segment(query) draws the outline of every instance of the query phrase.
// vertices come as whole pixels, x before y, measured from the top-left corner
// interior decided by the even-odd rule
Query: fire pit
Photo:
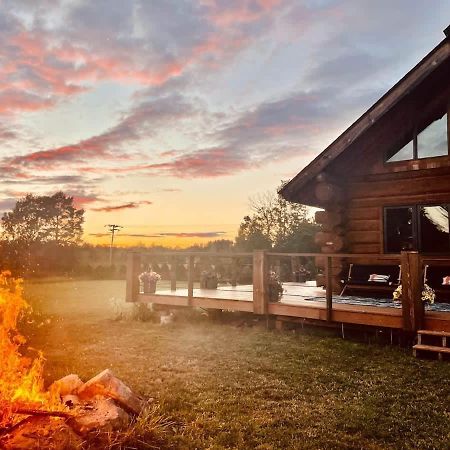
[[[33,358],[23,356],[21,350],[25,349],[26,339],[18,332],[17,323],[21,316],[29,307],[23,298],[21,280],[14,279],[9,272],[1,272],[0,278],[0,448],[11,449],[30,449],[34,448],[57,449],[80,448],[81,444],[87,439],[127,428],[133,418],[141,412],[143,405],[142,399],[137,396],[109,370],[105,370],[90,380],[83,382],[77,375],[71,374],[53,383],[48,390],[44,390],[43,371],[44,355],[40,352]]]

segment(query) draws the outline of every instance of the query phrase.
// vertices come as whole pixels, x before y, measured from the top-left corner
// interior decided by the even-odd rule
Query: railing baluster
[[[188,258],[188,304],[191,305],[192,300],[193,296],[194,276],[194,256],[190,255]]]
[[[170,260],[171,267],[170,274],[171,291],[176,291],[176,285],[177,281],[176,277],[177,261],[177,257],[173,256]]]
[[[332,271],[332,257],[327,256],[326,261],[325,273],[326,279],[326,317],[328,322],[332,322],[332,307],[333,309],[332,300],[332,288],[333,288],[332,284],[333,280]]]

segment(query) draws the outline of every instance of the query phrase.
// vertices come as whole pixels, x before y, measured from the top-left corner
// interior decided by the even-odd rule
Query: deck
[[[236,287],[230,286],[220,286],[216,289],[194,289],[190,299],[188,289],[166,290],[159,290],[154,294],[138,294],[138,301],[177,306],[187,306],[248,312],[254,312],[253,299],[253,285],[241,285]],[[332,321],[340,323],[348,323],[402,329],[403,323],[401,305],[387,298],[378,299],[367,297],[347,296],[341,297],[334,294],[333,299]],[[280,302],[268,304],[268,315],[327,321],[326,295],[325,290],[309,283],[283,283],[284,293]],[[425,327],[431,330],[450,331],[450,304],[435,304],[425,312]]]

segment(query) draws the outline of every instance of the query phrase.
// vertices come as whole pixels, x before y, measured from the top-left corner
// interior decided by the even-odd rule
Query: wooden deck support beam
[[[253,254],[253,310],[254,314],[267,314],[268,310],[269,292],[269,270],[268,257],[264,251],[256,250]]]
[[[130,252],[127,256],[126,293],[126,302],[136,302],[139,292],[140,284],[139,279],[139,275],[141,271],[141,254],[134,252]]]
[[[402,288],[402,303],[403,327],[405,331],[416,331],[422,328],[424,317],[424,308],[421,297],[423,286],[422,267],[420,257],[418,252],[401,252]]]

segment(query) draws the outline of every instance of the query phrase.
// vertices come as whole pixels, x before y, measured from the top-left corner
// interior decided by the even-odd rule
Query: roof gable
[[[444,67],[447,75],[450,58],[450,39],[447,37],[424,58],[383,96],[307,166],[280,190],[280,194],[289,201],[302,201],[299,194],[304,187],[323,171],[337,158],[345,152],[357,141],[367,135],[403,101],[423,83]]]

